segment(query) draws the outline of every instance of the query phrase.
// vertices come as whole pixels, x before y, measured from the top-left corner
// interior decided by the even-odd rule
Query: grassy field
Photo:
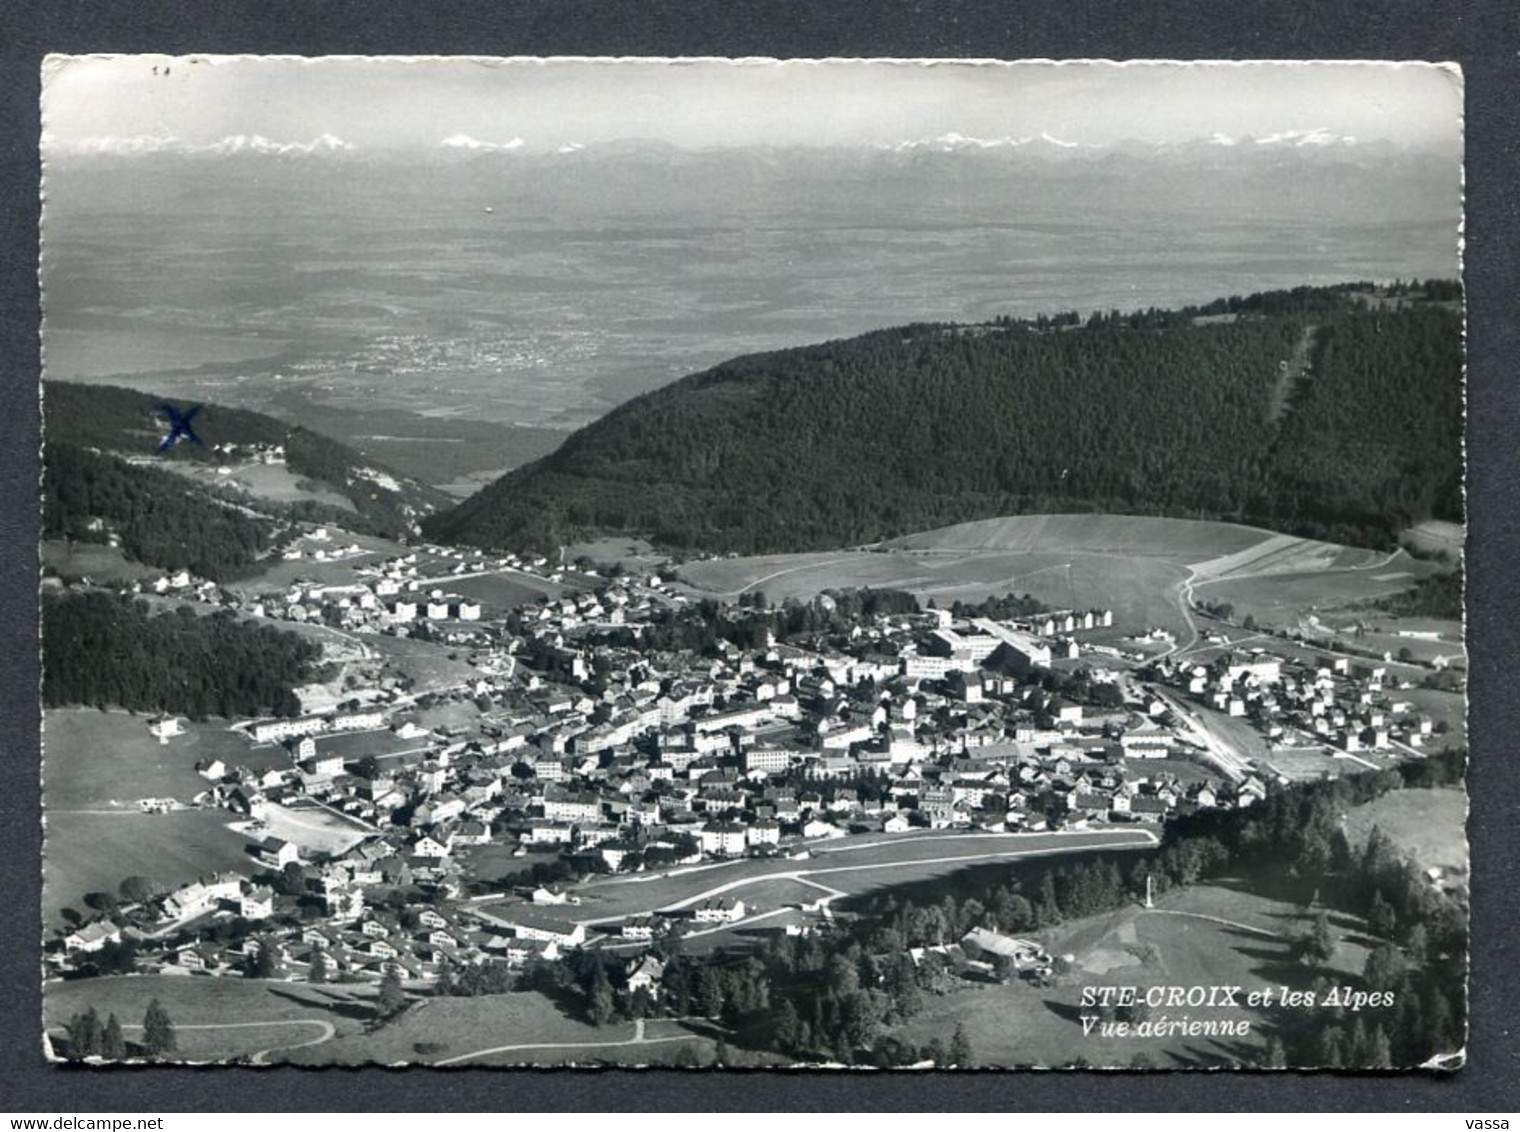
[[[1469,863],[1469,848],[1466,836],[1467,798],[1464,790],[1457,788],[1411,789],[1393,791],[1366,805],[1353,808],[1345,817],[1344,828],[1353,845],[1364,844],[1373,827],[1378,827],[1423,868],[1438,867],[1466,874]]]
[[[349,1030],[327,1043],[291,1052],[285,1059],[294,1064],[361,1064],[438,1063],[502,1046],[528,1046],[466,1059],[460,1065],[559,1065],[608,1061],[634,1065],[666,1063],[681,1045],[692,1045],[704,1062],[710,1060],[711,1042],[685,1030],[680,1023],[666,1019],[646,1025],[646,1039],[679,1039],[624,1045],[637,1035],[632,1022],[596,1027],[566,1014],[559,1006],[534,991],[481,997],[428,999],[416,1003],[399,1018],[373,1031]]]
[[[1126,779],[1133,780],[1153,779],[1162,776],[1174,776],[1184,783],[1207,781],[1218,778],[1218,772],[1201,763],[1180,758],[1162,759],[1121,759]]]
[[[1297,907],[1232,887],[1202,886],[1163,897],[1152,912],[1136,906],[1068,923],[1043,934],[1044,945],[1055,956],[1070,956],[1072,971],[1044,989],[1025,983],[968,987],[927,999],[925,1010],[896,1032],[922,1046],[936,1037],[948,1043],[958,1023],[966,1027],[976,1064],[1002,1066],[1061,1066],[1081,1060],[1096,1066],[1127,1066],[1141,1053],[1161,1068],[1237,1063],[1254,1057],[1270,1039],[1261,1013],[1248,1008],[1208,1007],[1150,1010],[1151,1020],[1187,1015],[1196,1020],[1251,1020],[1253,1029],[1247,1037],[1124,1037],[1083,1032],[1081,994],[1087,986],[1242,986],[1248,991],[1280,986],[1307,987],[1317,972],[1292,960],[1288,938],[1303,931],[1307,922]],[[1337,925],[1338,948],[1330,968],[1343,975],[1360,972],[1367,951],[1349,925]]]
[[[566,586],[514,572],[504,572],[465,579],[455,582],[439,582],[439,587],[450,593],[454,593],[479,601],[484,608],[483,615],[488,618],[502,616],[511,610],[546,597],[557,598],[567,591]]]
[[[838,891],[850,893],[942,875],[970,866],[1031,855],[1150,844],[1144,835],[1130,829],[1064,834],[882,835],[843,839],[813,846],[813,856],[806,860],[744,859],[737,862],[589,881],[576,890],[583,902],[569,918],[594,923],[689,904],[712,894],[748,900],[748,888],[769,878],[805,876]],[[481,909],[488,913],[503,914],[507,909],[500,905]]]
[[[1272,610],[1294,616],[1317,603],[1379,596],[1410,587],[1417,575],[1432,568],[1401,555],[1386,572],[1378,566],[1387,556],[1228,523],[1113,515],[1045,515],[1012,517],[957,525],[893,540],[874,548],[701,561],[681,567],[680,576],[696,595],[730,597],[759,589],[773,600],[811,597],[828,588],[865,586],[900,588],[945,606],[957,600],[978,601],[995,594],[1028,593],[1054,607],[1112,608],[1117,624],[1131,630],[1157,626],[1184,633],[1181,587],[1193,571],[1206,598],[1235,601],[1239,613]]]
[[[114,1012],[124,1028],[139,1026],[151,999],[159,999],[177,1028],[177,1058],[186,1061],[220,1061],[246,1057],[256,1052],[321,1037],[325,1022],[340,1036],[363,1028],[373,989],[338,986],[314,987],[245,979],[186,976],[134,976],[48,982],[44,987],[44,1020],[50,1034],[59,1035],[71,1014],[94,1006],[103,1019]],[[126,1029],[129,1043],[140,1031]]]
[[[707,561],[682,567],[679,574],[697,596],[731,596],[758,589],[775,603],[789,598],[808,599],[830,588],[868,587],[902,589],[947,608],[956,600],[974,602],[1009,593],[1028,593],[1054,607],[1112,608],[1117,623],[1134,627],[1163,626],[1179,632],[1185,625],[1175,593],[1186,575],[1176,562],[1058,548],[1032,552],[898,550],[843,552]]]
[[[257,768],[289,766],[289,756],[276,747],[253,748],[222,721],[185,723],[185,733],[162,744],[148,732],[149,716],[117,710],[103,711],[90,708],[47,709],[43,720],[45,802],[49,814],[68,810],[130,808],[138,798],[171,796],[187,803],[210,785],[194,771],[196,762],[218,757],[230,764]]]
[[[1263,625],[1298,625],[1304,613],[1338,609],[1356,602],[1393,595],[1412,588],[1418,578],[1438,571],[1436,566],[1410,558],[1401,551],[1393,561],[1383,565],[1291,573],[1269,573],[1253,576],[1200,581],[1194,588],[1199,599],[1232,604],[1238,619],[1250,615]],[[1375,615],[1380,620],[1390,620],[1384,615]]]
[[[1420,688],[1402,689],[1396,693],[1397,698],[1410,701],[1422,712],[1429,715],[1437,725],[1443,721],[1447,724],[1447,734],[1431,736],[1430,749],[1438,749],[1445,746],[1459,746],[1466,743],[1466,697],[1461,693]]]
[[[415,681],[413,691],[419,694],[457,686],[466,681],[478,678],[479,673],[462,658],[463,654],[456,648],[424,641],[379,634],[366,634],[363,639],[374,652],[384,658],[392,667]],[[451,653],[459,659],[450,659]]]
[[[232,870],[251,875],[264,870],[245,850],[248,838],[227,827],[231,816],[224,811],[191,809],[160,814],[118,813],[47,812],[45,822],[44,877],[44,918],[48,927],[61,925],[60,908],[82,909],[83,895],[97,890],[115,893],[122,879],[141,874],[164,886],[178,886],[214,872]]]
[[[120,549],[100,544],[76,543],[70,546],[58,541],[44,541],[41,545],[42,564],[67,580],[86,578],[101,585],[155,578],[163,575],[164,571],[129,560]]]
[[[1405,532],[1401,540],[1405,544],[1423,553],[1433,554],[1444,553],[1453,561],[1460,559],[1464,551],[1465,529],[1462,524],[1432,520],[1427,520]]]
[[[1200,561],[1243,551],[1270,537],[1270,532],[1235,524],[1154,517],[1095,514],[1013,516],[958,524],[893,540],[886,545],[919,550],[992,550],[1029,552],[1059,548],[1083,549],[1103,553],[1119,553]]]
[[[353,511],[355,507],[347,497],[334,491],[329,486],[299,477],[284,464],[270,465],[257,462],[232,466],[228,474],[220,474],[215,466],[187,461],[165,461],[164,468],[210,487],[235,487],[258,499],[279,503],[296,503],[308,501]]]
[[[633,573],[654,571],[669,559],[646,541],[635,537],[606,537],[600,539],[571,544],[565,548],[565,560],[572,562],[583,556],[603,564],[621,563],[625,570]]]
[[[401,544],[375,536],[340,531],[334,532],[329,540],[321,541],[304,537],[296,543],[308,556],[289,561],[277,556],[270,560],[259,576],[233,585],[228,588],[254,594],[282,591],[297,581],[306,580],[325,585],[345,585],[363,581],[358,571],[365,567],[373,567],[384,558],[406,553],[406,549]],[[336,546],[346,546],[351,543],[358,545],[365,553],[332,561],[317,561],[309,556],[316,549],[332,550]]]

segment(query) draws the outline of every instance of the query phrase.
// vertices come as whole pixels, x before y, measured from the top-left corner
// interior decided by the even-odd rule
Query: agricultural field
[[[1461,788],[1393,790],[1370,803],[1353,808],[1344,818],[1344,829],[1353,846],[1363,845],[1374,827],[1379,828],[1392,839],[1395,845],[1423,868],[1438,868],[1465,877],[1469,866],[1469,848],[1466,836],[1467,796]]]
[[[1055,854],[1102,848],[1147,847],[1154,843],[1147,833],[1131,829],[1039,834],[907,834],[852,837],[809,846],[812,855],[805,860],[748,858],[725,864],[707,865],[589,881],[575,889],[583,903],[566,917],[592,924],[674,907],[687,907],[713,896],[730,896],[748,901],[748,888],[769,878],[806,878],[845,895],[942,875],[970,866],[1034,855]],[[501,905],[481,908],[484,913],[506,914]]]
[[[42,565],[66,580],[74,581],[86,578],[98,585],[109,585],[157,578],[164,574],[163,570],[143,565],[128,559],[121,549],[101,544],[77,542],[70,544],[54,540],[46,540],[41,543]]]
[[[704,561],[680,567],[679,576],[694,597],[731,597],[760,590],[773,603],[792,598],[807,600],[828,589],[862,587],[902,589],[947,608],[956,601],[977,602],[996,595],[1028,593],[1054,607],[1112,608],[1117,623],[1141,627],[1160,626],[1179,632],[1186,628],[1177,595],[1187,573],[1173,562],[1056,548],[1044,552],[942,551],[888,549]]]
[[[1277,747],[1262,761],[1262,765],[1272,772],[1292,781],[1312,781],[1367,770],[1363,762],[1354,761],[1342,755],[1338,756],[1333,749],[1319,745],[1300,747]],[[1363,751],[1358,758],[1374,764],[1376,758]]]
[[[142,875],[165,887],[175,887],[219,871],[237,871],[252,876],[265,870],[246,850],[248,839],[230,827],[231,814],[219,810],[191,809],[159,813],[92,811],[57,812],[49,808],[45,822],[43,915],[49,928],[62,925],[61,910],[66,907],[81,908],[84,895],[97,891],[115,893],[124,877]]]
[[[1207,885],[1164,895],[1152,911],[1136,906],[1064,924],[1040,935],[1050,954],[1066,959],[1072,969],[1043,989],[1024,982],[967,987],[926,999],[925,1010],[894,1032],[923,1046],[936,1037],[947,1044],[958,1023],[965,1026],[976,1063],[1003,1065],[1068,1065],[1080,1060],[1096,1065],[1125,1066],[1143,1053],[1159,1068],[1228,1064],[1259,1055],[1272,1034],[1261,1012],[1247,1008],[1209,1007],[1150,1010],[1151,1020],[1186,1015],[1196,1020],[1250,1020],[1252,1033],[1245,1037],[1125,1037],[1084,1034],[1080,1016],[1082,988],[1089,986],[1242,986],[1248,991],[1278,986],[1307,987],[1319,972],[1293,960],[1290,939],[1306,930],[1309,922],[1300,908],[1231,886]],[[1344,917],[1331,917],[1338,945],[1327,975],[1357,976],[1366,960],[1365,940]]]
[[[351,1030],[322,1045],[291,1051],[279,1059],[294,1064],[340,1065],[418,1063],[475,1065],[570,1064],[612,1060],[634,1065],[657,1063],[674,1050],[668,1048],[690,1043],[706,1053],[711,1044],[672,1020],[655,1020],[641,1027],[625,1022],[598,1028],[566,1014],[559,1006],[535,991],[468,998],[429,998],[415,1003],[400,1017],[372,1031]],[[645,1041],[635,1043],[638,1032],[645,1032]]]
[[[228,730],[225,721],[185,722],[185,733],[162,743],[148,732],[149,716],[117,709],[55,708],[44,711],[44,783],[48,815],[81,809],[130,810],[140,798],[171,797],[187,804],[209,784],[193,770],[197,762],[214,758],[253,769],[289,766],[288,754],[276,747],[252,748],[241,736]]]
[[[332,985],[318,987],[238,978],[152,975],[49,982],[44,987],[44,1022],[49,1035],[60,1036],[69,1017],[94,1005],[102,1019],[115,1012],[130,1044],[140,1035],[139,1025],[151,999],[158,998],[177,1029],[177,1059],[194,1062],[235,1060],[268,1050],[266,1060],[279,1060],[279,1048],[324,1040],[327,1034],[341,1035],[361,1030],[372,1009],[373,988]]]
[[[1439,571],[1439,567],[1415,559],[1400,551],[1391,558],[1372,565],[1294,573],[1275,573],[1247,576],[1232,575],[1202,579],[1193,586],[1196,598],[1232,604],[1237,620],[1249,615],[1266,627],[1299,627],[1306,614],[1341,609],[1354,603],[1393,595],[1411,588],[1419,578]],[[1380,620],[1392,620],[1385,615],[1374,615]]]
[[[1427,520],[1404,532],[1400,542],[1421,554],[1444,555],[1453,562],[1460,560],[1464,552],[1465,530],[1463,524],[1434,520]]]
[[[1462,623],[1454,620],[1398,617],[1374,611],[1357,611],[1320,617],[1321,624],[1336,629],[1338,642],[1350,647],[1428,665],[1438,662],[1457,668],[1465,667],[1465,647]],[[1401,632],[1422,634],[1418,637],[1400,636]]]
[[[565,585],[554,583],[515,571],[508,570],[454,581],[446,579],[435,584],[447,593],[456,594],[479,601],[483,607],[483,617],[498,618],[521,606],[547,598],[557,599],[571,588]]]
[[[194,481],[212,487],[231,487],[239,489],[256,498],[276,503],[298,503],[308,501],[351,511],[355,510],[352,502],[326,485],[302,477],[294,473],[285,464],[265,464],[258,461],[229,467],[225,475],[212,465],[186,461],[164,461],[163,467]]]
[[[811,597],[828,588],[865,586],[900,588],[945,607],[957,600],[978,601],[992,595],[1028,593],[1053,607],[1113,609],[1117,624],[1132,629],[1164,627],[1182,636],[1190,630],[1183,593],[1190,581],[1204,599],[1234,601],[1238,615],[1273,610],[1281,618],[1329,600],[1340,603],[1399,592],[1434,567],[1411,558],[1302,539],[1235,524],[1150,517],[1102,515],[1038,515],[972,522],[900,538],[871,547],[829,552],[704,560],[682,566],[679,574],[694,596],[733,597],[758,590],[774,601]]]
[[[647,573],[655,571],[669,559],[646,541],[635,537],[605,537],[600,539],[572,544],[565,548],[565,559],[573,563],[584,556],[599,564],[610,565],[617,562],[629,573]]]

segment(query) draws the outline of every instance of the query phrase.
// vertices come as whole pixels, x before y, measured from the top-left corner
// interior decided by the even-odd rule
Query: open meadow
[[[487,618],[498,618],[523,605],[548,598],[557,599],[565,593],[569,587],[516,571],[506,570],[437,584],[447,592],[478,600],[483,606],[483,615]]]
[[[373,988],[329,985],[319,987],[240,978],[180,975],[107,976],[76,981],[51,981],[44,985],[44,1022],[49,1036],[60,1037],[71,1014],[94,1007],[102,1019],[115,1012],[130,1044],[141,1035],[140,1025],[149,1003],[157,997],[175,1026],[177,1039],[176,1060],[206,1062],[245,1059],[264,1052],[264,1060],[279,1060],[279,1049],[328,1041],[331,1037],[361,1030],[372,1011]]]
[[[704,560],[681,566],[680,577],[695,596],[732,597],[761,590],[771,600],[806,599],[833,587],[901,588],[946,608],[956,600],[976,602],[995,595],[1027,593],[1053,607],[1112,609],[1117,624],[1133,630],[1160,626],[1180,635],[1189,631],[1185,590],[1207,586],[1198,596],[1235,602],[1238,616],[1254,609],[1286,611],[1292,601],[1302,610],[1329,599],[1342,602],[1397,593],[1434,568],[1400,553],[1391,566],[1388,554],[1286,536],[1237,524],[1139,516],[1097,515],[1028,515],[966,523],[891,540],[871,547],[792,555],[783,554]]]
[[[229,487],[245,492],[255,499],[284,504],[310,502],[350,511],[356,510],[351,501],[328,486],[296,475],[286,464],[266,464],[258,461],[230,466],[219,466],[187,461],[165,461],[162,466],[175,473],[209,487]]]
[[[1352,808],[1344,817],[1343,827],[1352,846],[1364,845],[1374,826],[1388,835],[1400,852],[1409,856],[1422,868],[1439,868],[1465,877],[1469,864],[1469,848],[1465,830],[1468,804],[1465,791],[1459,788],[1409,789],[1391,791],[1370,803]]]
[[[623,1022],[597,1027],[570,1015],[561,1006],[536,991],[465,998],[427,998],[415,1003],[401,1016],[375,1029],[348,1029],[330,1042],[270,1057],[293,1064],[340,1065],[418,1063],[437,1065],[564,1065],[612,1062],[626,1065],[667,1064],[682,1046],[691,1047],[703,1064],[711,1060],[712,1041],[690,1031],[679,1020],[661,1019],[640,1023]]]
[[[103,544],[78,542],[68,543],[57,540],[44,540],[41,544],[42,565],[68,581],[87,579],[98,585],[108,585],[153,579],[163,575],[163,570],[143,565],[127,558],[121,549]]]
[[[382,634],[365,634],[363,641],[391,667],[414,682],[412,691],[419,694],[452,688],[478,678],[479,674],[463,657],[463,652],[454,647],[425,641]]]
[[[44,919],[49,928],[62,925],[62,908],[83,909],[82,900],[87,893],[101,891],[115,894],[122,879],[135,875],[146,876],[159,885],[173,888],[220,871],[237,871],[251,876],[266,871],[246,850],[249,839],[229,826],[233,816],[222,810],[189,809],[162,813],[122,812],[47,812],[45,826],[44,869]]]
[[[289,767],[291,761],[285,750],[272,746],[255,748],[220,720],[183,722],[184,732],[162,743],[148,732],[149,716],[118,709],[50,708],[43,713],[44,783],[48,815],[77,810],[133,810],[139,798],[173,798],[186,804],[210,786],[195,770],[196,763],[220,757],[230,766],[243,766],[258,770]]]

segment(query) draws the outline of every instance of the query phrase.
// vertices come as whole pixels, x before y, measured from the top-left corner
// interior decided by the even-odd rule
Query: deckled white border
[[[1415,69],[1443,71],[1454,81],[1459,98],[1455,128],[1463,157],[1459,159],[1459,194],[1465,207],[1466,173],[1465,75],[1456,61],[1349,59],[1169,59],[1047,58],[839,56],[835,57],[575,55],[374,55],[340,54],[314,56],[206,53],[101,52],[80,54],[48,53],[41,62],[41,161],[38,281],[40,299],[38,413],[43,429],[38,451],[38,536],[43,522],[45,429],[46,309],[43,275],[46,225],[46,153],[52,136],[47,126],[47,90],[51,79],[74,62],[163,59],[190,64],[266,63],[407,65],[508,67],[578,65],[636,65],[764,67],[829,67],[1036,68],[1094,67],[1103,68],[1234,68]],[[1457,277],[1462,289],[1462,432],[1463,483],[1462,624],[1464,654],[1470,655],[1466,551],[1470,542],[1468,432],[1468,305],[1465,287],[1466,215],[1464,206],[1457,221]],[[38,706],[40,819],[46,856],[45,736],[43,699],[42,614],[43,555],[41,537],[36,546],[38,635]],[[1464,1065],[1471,1028],[1471,946],[1464,958],[1467,1005],[1460,1050],[1431,1058],[1423,1068],[1452,1069]],[[44,1059],[62,1063],[50,1044],[45,1014],[40,1018]],[[1471,797],[1464,774],[1464,835],[1471,858],[1471,840],[1466,831],[1471,818]],[[1471,760],[1471,700],[1463,689],[1463,720]],[[176,1065],[233,1064],[229,1061],[204,1062],[175,1061]],[[1294,1066],[1282,1072],[1303,1071],[1314,1067]],[[46,964],[38,968],[45,983]],[[1092,1067],[1122,1071],[1125,1067]],[[802,1063],[788,1068],[813,1068]]]

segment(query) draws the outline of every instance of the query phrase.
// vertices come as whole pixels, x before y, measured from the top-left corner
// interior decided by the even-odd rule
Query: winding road
[[[1022,840],[1037,836],[1045,845],[884,861],[874,860],[861,864],[828,864],[794,868],[780,868],[719,883],[673,901],[650,901],[646,907],[582,918],[579,922],[589,925],[615,923],[641,916],[678,911],[747,886],[788,879],[826,892],[819,905],[826,916],[828,902],[848,894],[814,878],[857,872],[872,872],[946,864],[972,864],[1030,856],[1054,855],[1078,851],[1151,848],[1159,843],[1156,834],[1146,827],[1119,830],[1073,831],[1069,836],[1087,841],[1101,835],[1101,842],[1074,845],[1048,844],[1049,839],[1063,834],[985,833],[910,836],[898,839],[875,840],[853,845],[819,845],[811,847],[815,863],[819,857],[923,842],[974,840],[984,844],[993,841]],[[641,878],[654,881],[731,866],[727,863],[718,863]],[[476,907],[475,915],[498,926],[513,927],[513,922]],[[716,930],[728,930],[776,913],[768,912],[734,923],[719,925]],[[635,878],[618,879],[605,885],[623,887]],[[750,859],[741,859],[731,865],[745,865]]]
[[[321,1032],[315,1037],[307,1040],[269,1047],[253,1053],[249,1059],[251,1064],[265,1065],[267,1056],[274,1052],[290,1050],[321,1044],[335,1037],[336,1030],[332,1023],[320,1020],[310,1019],[306,1020],[274,1020],[253,1022],[174,1025],[175,1032],[213,1030],[223,1030],[295,1026],[318,1027]],[[123,1025],[123,1031],[141,1031],[141,1025]]]
[[[482,1049],[440,1060],[432,1064],[437,1067],[448,1066],[496,1054],[532,1050],[596,1049],[619,1048],[640,1045],[650,1045],[693,1040],[697,1036],[689,1033],[668,1037],[652,1038],[645,1035],[645,1019],[637,1019],[633,1037],[620,1041],[592,1042],[532,1043],[506,1045]]]

